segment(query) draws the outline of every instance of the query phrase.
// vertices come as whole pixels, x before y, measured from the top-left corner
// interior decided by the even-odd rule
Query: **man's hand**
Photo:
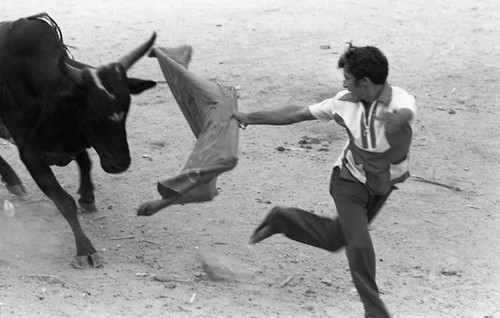
[[[234,112],[232,117],[236,119],[239,123],[240,128],[244,129],[247,127],[248,123],[247,119],[248,115],[246,113],[236,112]]]
[[[375,117],[384,124],[386,132],[390,134],[397,132],[400,129],[411,119],[412,115],[411,111],[408,109],[401,109],[393,113],[385,112]]]

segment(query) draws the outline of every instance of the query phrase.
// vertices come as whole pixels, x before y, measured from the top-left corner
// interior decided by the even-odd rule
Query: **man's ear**
[[[361,80],[361,82],[364,86],[373,85],[373,83],[369,77],[363,77]]]
[[[128,78],[128,82],[129,90],[130,94],[134,95],[139,94],[146,90],[156,86],[156,82],[148,80],[144,80],[135,78]]]

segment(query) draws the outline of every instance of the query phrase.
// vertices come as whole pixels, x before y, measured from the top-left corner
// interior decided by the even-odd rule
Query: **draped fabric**
[[[216,183],[219,175],[232,169],[236,166],[238,160],[237,155],[239,132],[239,123],[231,116],[237,109],[237,100],[235,88],[224,86],[218,83],[207,81],[191,72],[187,68],[192,52],[190,47],[182,47],[174,49],[170,49],[155,47],[149,55],[156,57],[168,85],[171,91],[197,140],[191,153],[188,157],[187,162],[178,175],[159,181],[157,187],[162,199],[143,203],[139,208],[137,215],[151,215],[170,205],[175,204],[210,201],[218,194]]]

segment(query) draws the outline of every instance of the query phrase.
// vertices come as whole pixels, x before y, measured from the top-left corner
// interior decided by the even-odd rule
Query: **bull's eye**
[[[126,113],[122,111],[118,112],[111,113],[113,114],[107,117],[113,121],[118,123],[124,121]]]

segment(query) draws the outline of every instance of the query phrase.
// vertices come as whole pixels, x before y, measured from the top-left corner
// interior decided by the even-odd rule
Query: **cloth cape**
[[[152,49],[150,56],[157,58],[162,72],[171,91],[197,140],[191,153],[188,157],[187,162],[178,175],[159,181],[156,187],[162,199],[143,203],[139,208],[136,214],[149,216],[170,205],[210,201],[218,194],[216,184],[218,176],[222,173],[233,169],[236,165],[238,160],[237,156],[239,133],[239,123],[232,116],[237,109],[237,96],[235,88],[208,81],[196,75],[187,69],[192,53],[192,48],[187,45],[173,49],[157,47]]]

